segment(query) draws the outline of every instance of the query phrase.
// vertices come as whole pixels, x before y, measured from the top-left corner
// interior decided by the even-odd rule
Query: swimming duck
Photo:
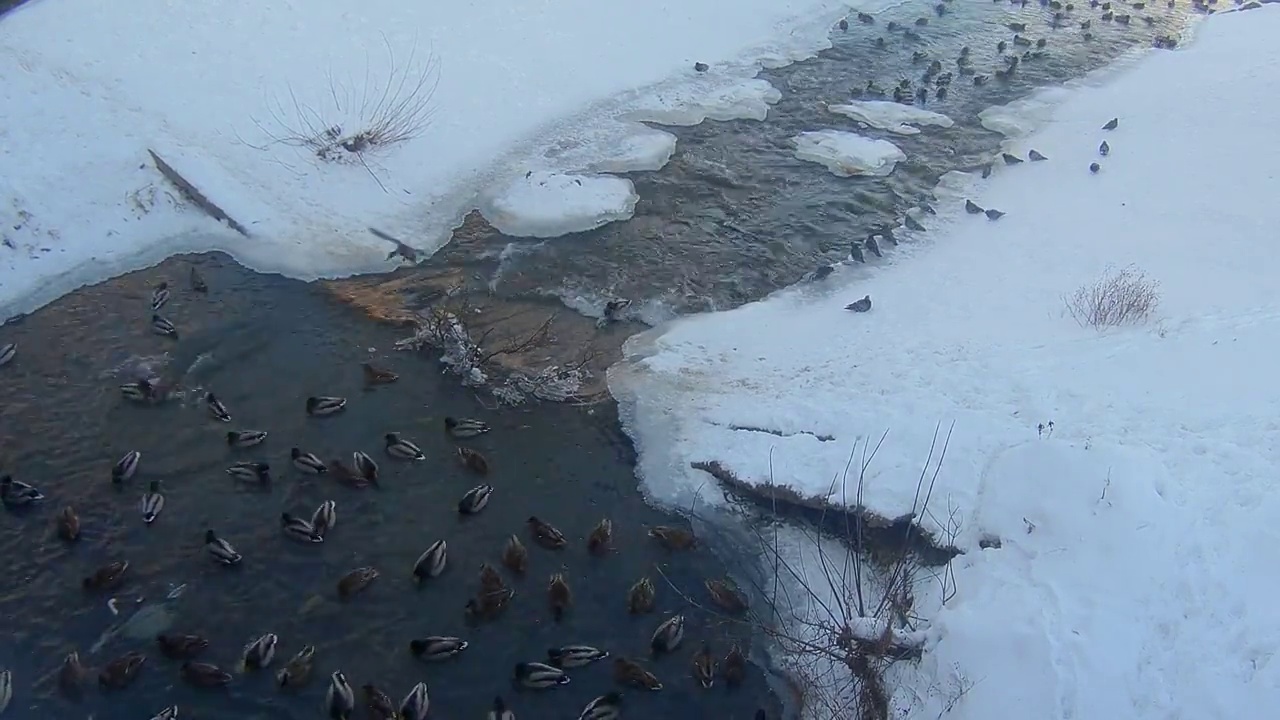
[[[388,433],[384,436],[385,440],[385,449],[388,455],[400,459],[420,461],[426,459],[426,455],[416,444],[404,439],[397,433]]]
[[[526,571],[527,564],[528,552],[526,548],[517,536],[513,534],[508,539],[504,547],[502,558],[502,564],[512,571],[518,574],[522,574]]]
[[[487,714],[486,720],[515,720],[515,714],[507,708],[503,699],[501,696],[495,696],[490,710]]]
[[[608,652],[590,646],[580,645],[571,645],[555,648],[551,648],[547,650],[548,662],[553,666],[564,669],[570,669],[585,666],[609,657]]]
[[[997,53],[1004,53],[1007,48],[1007,44],[1004,40],[997,42]]]
[[[656,590],[649,577],[643,577],[632,585],[628,592],[627,606],[630,614],[642,614],[650,612],[654,609],[656,598]]]
[[[560,669],[543,663],[533,662],[519,663],[514,666],[514,679],[523,686],[534,689],[545,689],[568,684],[571,679]]]
[[[304,647],[288,661],[284,667],[277,671],[276,676],[277,686],[282,689],[297,689],[304,685],[309,678],[313,668],[313,662],[316,649],[312,644]]]
[[[740,647],[734,643],[725,657],[722,664],[722,675],[730,688],[739,687],[745,678],[746,664],[746,659]]]
[[[352,457],[352,464],[357,473],[367,481],[372,484],[377,485],[379,477],[379,468],[377,464],[370,456],[363,452],[359,451],[354,451]]]
[[[228,685],[232,679],[231,674],[212,664],[203,662],[185,661],[180,668],[181,677],[193,686],[206,688],[221,687]]]
[[[1009,29],[1017,33],[1024,32],[1026,29],[1026,23],[1012,22],[1005,24]]]
[[[588,551],[597,555],[605,554],[610,550],[612,535],[612,523],[608,518],[604,518],[597,524],[588,537]]]
[[[278,636],[273,633],[266,633],[250,643],[243,649],[241,667],[243,671],[255,670],[267,668],[273,661],[278,643]]]
[[[862,12],[858,12],[857,17],[858,21],[864,24],[874,24],[874,17],[868,13]]]
[[[468,600],[464,609],[464,616],[469,623],[476,623],[487,620],[493,620],[503,614],[514,594],[513,590],[509,588],[503,588],[502,590],[493,592],[481,592],[474,597]]]
[[[572,593],[570,587],[562,573],[556,573],[551,576],[548,588],[548,597],[553,619],[558,622],[562,620],[565,613],[572,604]]]
[[[622,695],[617,692],[609,692],[590,701],[584,708],[580,714],[578,720],[618,720],[621,715]]]
[[[12,508],[19,508],[28,506],[45,498],[43,494],[33,486],[24,482],[15,480],[9,475],[2,475],[0,479],[0,501],[6,506]]]
[[[567,540],[564,534],[552,525],[541,520],[535,516],[530,516],[526,522],[532,535],[537,543],[549,549],[559,549],[565,547]]]
[[[489,501],[493,491],[492,485],[482,484],[471,489],[461,498],[458,504],[458,513],[466,515],[470,515],[478,513],[486,507]]]
[[[194,266],[190,268],[189,278],[191,289],[196,292],[207,293],[209,288],[205,280]]]
[[[179,338],[179,333],[174,324],[169,320],[158,314],[153,314],[151,320],[151,326],[153,333],[163,336],[170,337],[176,340]]]
[[[685,550],[695,548],[697,543],[696,538],[691,531],[679,528],[664,526],[655,526],[648,531],[648,535],[656,540],[667,550]]]
[[[79,657],[78,652],[72,651],[66,655],[59,671],[58,682],[60,688],[67,696],[76,697],[80,694],[82,685],[87,675],[87,671]],[[0,708],[4,705],[2,688],[0,690]]]
[[[226,469],[226,473],[233,478],[240,481],[265,485],[271,481],[269,464],[249,461],[242,461],[235,463]]]
[[[457,637],[447,636],[430,636],[425,638],[411,640],[409,647],[412,654],[419,659],[427,661],[439,661],[451,659],[467,649],[469,643]]]
[[[89,576],[82,579],[82,586],[85,590],[94,591],[112,590],[120,586],[123,582],[124,576],[130,565],[129,561],[116,561],[98,568]]]
[[[225,405],[211,392],[206,394],[205,399],[206,406],[213,417],[222,422],[230,422],[232,417]]]
[[[325,706],[330,720],[349,720],[355,704],[353,692],[342,671],[336,671],[331,674],[329,686],[326,691]]]
[[[145,524],[152,524],[164,508],[166,502],[165,497],[160,490],[160,482],[158,480],[150,482],[148,490],[142,497],[139,506],[140,511]]]
[[[502,577],[492,566],[487,563],[482,563],[479,573],[479,582],[482,593],[499,593],[506,589],[506,584]]]
[[[966,199],[965,204],[965,209],[968,214],[979,214],[985,211],[984,209],[971,201],[971,200]]]
[[[0,368],[10,363],[16,356],[16,351],[17,347],[16,343],[8,343],[0,347]]]
[[[120,690],[131,684],[136,678],[145,662],[145,656],[141,653],[135,651],[126,654],[107,663],[100,672],[98,679],[100,687],[106,690]]]
[[[1046,156],[1033,149],[1029,151],[1029,159],[1034,162],[1043,161],[1048,159]]]
[[[364,590],[379,576],[379,571],[369,565],[352,570],[341,578],[337,585],[337,591],[340,598],[347,599]]]
[[[311,525],[316,534],[322,537],[336,525],[336,502],[331,500],[327,500],[317,507],[311,518]]]
[[[178,720],[178,705],[171,705],[163,709],[157,714],[150,719],[152,720]]]
[[[168,301],[170,297],[170,290],[167,282],[160,282],[153,291],[150,306],[153,312],[159,311]]]
[[[487,459],[480,453],[473,449],[460,446],[456,448],[456,454],[460,463],[469,470],[477,474],[484,475],[488,473],[489,469],[489,465]]]
[[[411,690],[401,703],[398,710],[400,720],[427,720],[430,705],[429,692],[427,684],[419,681]]]
[[[412,571],[415,582],[420,582],[426,579],[438,577],[445,569],[447,562],[447,542],[442,539],[431,544],[416,560]]]
[[[122,394],[124,398],[133,402],[148,403],[156,399],[156,390],[154,385],[148,380],[140,380],[140,381],[125,383],[119,386]]]
[[[207,551],[218,563],[229,566],[237,565],[242,561],[242,557],[228,541],[217,536],[214,530],[208,529],[205,536],[205,546]]]
[[[316,532],[313,524],[302,518],[294,516],[287,512],[282,512],[280,522],[283,533],[292,539],[307,543],[323,543],[323,535]]]
[[[380,369],[367,362],[362,364],[363,375],[366,385],[373,385],[388,384],[396,382],[399,378],[398,374],[388,370]]]
[[[135,450],[127,453],[116,462],[112,469],[111,476],[112,482],[117,485],[129,480],[135,475],[139,466],[141,456],[140,452]]]
[[[865,257],[859,242],[855,240],[851,243],[850,256],[854,261],[861,263],[865,263]]]
[[[208,647],[209,641],[201,636],[189,634],[161,634],[156,636],[157,645],[164,656],[171,659],[180,660],[190,659],[196,657]]]
[[[663,689],[663,685],[653,673],[647,670],[637,662],[621,657],[614,660],[613,671],[614,680],[619,684],[654,691],[659,691]]]
[[[267,438],[267,431],[251,430],[240,430],[226,432],[226,441],[228,446],[234,448],[247,448],[260,444]]]
[[[695,653],[692,659],[692,675],[704,689],[709,689],[713,687],[716,669],[716,663],[708,642],[704,642],[699,651]]]
[[[59,538],[72,543],[80,538],[80,521],[78,516],[75,511],[71,506],[66,506],[59,514],[56,523],[57,534]]]
[[[368,487],[370,483],[363,475],[340,459],[333,459],[327,465],[327,475],[331,476],[339,483],[353,488],[360,489]]]
[[[877,85],[875,84],[874,80],[868,80],[863,91],[865,95],[882,97],[885,95],[885,91]]]
[[[343,411],[347,403],[346,398],[325,396],[313,396],[307,398],[305,407],[308,415],[313,416],[325,416],[334,414]]]
[[[362,688],[368,715],[371,720],[398,720],[399,716],[398,711],[390,697],[381,689],[370,683],[366,683]]]
[[[490,428],[487,424],[481,421],[473,419],[446,417],[444,423],[447,432],[452,436],[460,439],[474,437],[489,432]]]
[[[656,629],[651,639],[650,647],[653,654],[669,653],[678,648],[684,637],[684,625],[685,619],[682,614],[676,614],[661,623]]]
[[[328,472],[327,466],[315,455],[310,453],[306,453],[295,447],[291,449],[291,459],[293,466],[301,472],[308,474],[321,475]]]
[[[729,582],[717,579],[706,579],[704,584],[714,604],[729,614],[741,614],[748,609],[747,603]]]

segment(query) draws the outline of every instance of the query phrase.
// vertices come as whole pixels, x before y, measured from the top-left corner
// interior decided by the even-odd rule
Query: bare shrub
[[[1083,327],[1092,327],[1096,329],[1142,323],[1148,320],[1158,305],[1159,297],[1159,282],[1149,278],[1135,266],[1131,265],[1120,269],[1108,268],[1099,280],[1082,286],[1065,299],[1067,311]]]

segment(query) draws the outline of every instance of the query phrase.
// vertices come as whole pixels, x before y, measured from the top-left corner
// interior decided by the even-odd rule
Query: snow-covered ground
[[[531,170],[588,174],[660,167],[672,154],[674,137],[634,122],[643,119],[692,125],[706,118],[762,118],[779,91],[753,76],[760,65],[782,65],[830,46],[829,29],[849,8],[834,0],[748,0],[731,8],[713,0],[686,0],[678,5],[571,0],[516,7],[501,3],[310,2],[264,0],[233,8],[214,3],[135,0],[127,6],[84,0],[29,3],[0,20],[0,217],[0,317],[32,309],[77,286],[187,250],[223,248],[255,268],[306,278],[390,269],[389,244],[366,232],[373,225],[424,251],[438,248],[467,209],[478,204],[499,205],[506,190],[529,195],[517,181]],[[183,203],[154,168],[146,150],[154,150],[250,232],[248,239],[223,228]],[[593,181],[543,199],[565,202],[574,216],[596,208],[603,219],[627,216]],[[360,133],[380,123],[407,140],[386,146],[364,146]],[[507,224],[546,227],[546,207],[530,218],[516,216],[520,198],[507,202]],[[897,0],[872,0],[859,9],[874,11]],[[709,64],[708,72],[694,72],[695,61]]]
[[[655,497],[683,507],[709,479],[689,463],[717,459],[744,478],[789,484],[810,493],[826,493],[858,440],[889,435],[868,471],[864,503],[887,516],[910,510],[937,422],[955,429],[925,525],[938,530],[948,504],[959,509],[954,597],[943,607],[917,588],[917,611],[930,622],[923,666],[902,673],[893,704],[914,718],[1269,718],[1280,705],[1280,615],[1273,607],[1280,579],[1272,569],[1280,555],[1280,376],[1275,367],[1280,348],[1280,148],[1271,119],[1280,114],[1280,7],[1209,18],[1186,50],[1154,53],[1104,83],[1062,94],[1043,128],[1007,143],[1023,159],[1034,148],[1049,160],[997,167],[990,179],[951,176],[916,247],[879,266],[843,266],[828,278],[725,313],[690,317],[633,339],[610,381],[640,452],[640,473]],[[1131,264],[1159,283],[1159,304],[1148,323],[1099,331],[1078,325],[1064,306],[1076,289]],[[969,690],[948,711],[944,686],[961,676]],[[964,199],[1008,213],[997,221],[963,211]],[[875,306],[861,315],[843,307],[869,293]],[[978,549],[982,538],[1000,538],[1000,549]]]

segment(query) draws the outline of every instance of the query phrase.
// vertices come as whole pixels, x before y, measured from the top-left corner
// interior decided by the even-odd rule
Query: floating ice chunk
[[[918,125],[934,126],[946,128],[953,126],[955,122],[946,115],[895,102],[883,101],[868,101],[828,106],[830,112],[843,115],[871,127],[903,135],[912,135],[921,133]]]
[[[638,197],[630,180],[608,176],[595,176],[536,171],[514,181],[489,199],[481,213],[498,229],[510,236],[549,238],[593,229],[614,221],[630,219]]]
[[[754,78],[742,80],[710,80],[700,83],[666,89],[649,100],[652,106],[625,114],[622,119],[641,122],[650,122],[678,126],[695,126],[706,120],[726,121],[740,119],[765,120],[770,106],[781,100],[781,92],[765,80]]]
[[[897,163],[906,159],[906,155],[894,144],[885,140],[868,138],[854,133],[832,130],[823,130],[803,133],[791,139],[796,147],[795,155],[798,159],[822,164],[834,174],[845,177],[860,175],[887,176],[892,172]]]

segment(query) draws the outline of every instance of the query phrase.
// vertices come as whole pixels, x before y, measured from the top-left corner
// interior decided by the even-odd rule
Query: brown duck
[[[123,689],[132,683],[138,675],[145,661],[145,656],[138,652],[130,652],[107,663],[99,673],[99,685],[105,690],[118,690]]]
[[[596,555],[603,555],[608,553],[611,548],[612,532],[612,522],[607,518],[603,518],[595,527],[589,535],[587,544],[589,552]]]
[[[655,691],[661,690],[663,686],[656,676],[638,663],[629,659],[619,657],[614,662],[613,674],[615,682],[622,685]]]
[[[523,574],[527,568],[528,551],[524,545],[517,536],[513,534],[508,539],[504,548],[502,556],[502,561],[503,565],[513,572],[519,574]]]
[[[481,591],[477,596],[467,601],[464,611],[464,616],[468,622],[475,623],[494,620],[503,614],[514,594],[513,590],[509,588],[503,588],[502,590],[490,592]]]
[[[58,515],[56,524],[58,537],[69,542],[74,542],[80,538],[80,520],[73,507],[67,506]]]
[[[365,489],[371,484],[369,480],[349,465],[340,459],[332,459],[327,465],[327,474],[340,484],[357,489]]]
[[[481,567],[479,580],[481,592],[486,593],[500,592],[506,589],[505,582],[499,573],[488,563],[484,563]]]
[[[196,687],[209,688],[228,686],[232,679],[231,674],[212,664],[200,662],[188,661],[182,663],[180,670],[181,677],[188,683]]]
[[[538,544],[550,549],[561,549],[567,544],[567,540],[563,533],[552,525],[541,520],[535,516],[531,516],[527,521],[531,533]]]
[[[376,686],[367,682],[362,688],[368,715],[371,720],[398,720],[400,716],[393,701],[386,693]]]
[[[648,577],[643,577],[630,587],[627,601],[629,614],[643,614],[651,612],[655,608],[656,592],[653,584]]]
[[[399,379],[399,375],[391,371],[378,368],[368,362],[362,364],[363,375],[366,385],[378,385],[394,383]]]
[[[58,675],[58,684],[63,693],[71,697],[79,697],[87,671],[80,660],[78,652],[72,650],[65,658]]]
[[[740,686],[745,678],[746,668],[746,659],[739,645],[733,644],[722,662],[721,669],[722,675],[728,687],[732,688]]]
[[[572,591],[562,573],[556,573],[551,576],[548,588],[549,603],[554,620],[558,622],[562,620],[566,612],[572,604]]]
[[[117,561],[96,569],[93,574],[83,579],[82,585],[85,590],[94,591],[101,591],[115,589],[123,583],[124,576],[129,566],[128,561]]]
[[[209,641],[201,636],[190,634],[161,634],[156,637],[157,644],[162,654],[169,659],[184,660],[196,657],[208,647]]]
[[[375,568],[367,566],[355,569],[343,576],[337,584],[337,591],[340,598],[347,599],[363,591],[380,575]]]
[[[715,579],[706,579],[704,584],[713,603],[726,613],[737,615],[745,612],[748,608],[747,603],[731,584],[723,580]]]
[[[464,467],[473,472],[480,475],[486,475],[489,471],[489,464],[486,458],[479,452],[471,448],[458,446],[456,451],[459,461]]]
[[[716,662],[708,642],[704,642],[699,651],[694,654],[692,660],[692,675],[703,688],[709,689],[713,687],[716,668]]]
[[[668,550],[686,550],[696,547],[696,538],[691,531],[667,526],[657,526],[650,529],[648,534]]]

